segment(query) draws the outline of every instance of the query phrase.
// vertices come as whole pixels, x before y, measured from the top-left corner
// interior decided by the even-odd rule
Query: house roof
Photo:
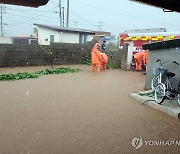
[[[180,0],[129,0],[132,1],[143,3],[150,5],[155,6],[166,9],[178,12],[180,12]]]
[[[151,44],[146,44],[142,45],[145,50],[147,49],[152,50],[162,49],[173,48],[180,47],[180,39],[176,39],[172,40],[165,41],[150,43]]]
[[[84,33],[91,34],[95,35],[96,32],[91,30],[81,29],[73,28],[61,27],[48,25],[38,24],[34,23],[35,26],[41,27],[53,30],[61,32],[65,32],[78,33]]]

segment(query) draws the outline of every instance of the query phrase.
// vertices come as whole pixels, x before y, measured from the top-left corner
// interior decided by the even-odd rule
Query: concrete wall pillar
[[[122,53],[121,64],[121,68],[125,70],[129,70],[132,62],[133,52],[133,44],[131,43],[132,44],[128,43],[125,43],[123,46]]]

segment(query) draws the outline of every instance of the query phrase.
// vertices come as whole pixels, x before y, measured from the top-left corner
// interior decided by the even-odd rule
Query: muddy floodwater
[[[165,154],[167,153],[176,154],[180,153],[180,120],[170,116],[162,112],[152,108],[146,105],[142,105],[129,97],[130,93],[144,90],[145,76],[138,72],[130,72],[119,69],[110,69],[106,71],[98,73],[90,73],[88,65],[72,65],[71,68],[79,68],[83,70],[82,72],[42,76],[36,79],[31,79],[15,81],[0,81],[0,154],[117,154],[150,153],[148,154],[159,153]],[[46,67],[23,67],[21,68],[0,68],[0,74],[7,73],[23,72],[27,71],[31,72],[44,69]],[[142,137],[143,141],[142,147],[138,149],[133,148],[131,142],[134,137]],[[154,141],[179,141],[179,146],[174,144],[170,145],[154,145]]]

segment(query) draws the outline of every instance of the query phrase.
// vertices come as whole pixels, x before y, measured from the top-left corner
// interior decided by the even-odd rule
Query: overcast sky
[[[79,28],[93,30],[100,30],[111,32],[113,35],[118,36],[118,34],[127,30],[141,29],[152,28],[167,28],[168,31],[180,31],[180,13],[175,12],[165,13],[162,9],[150,6],[144,5],[126,0],[74,0],[70,0],[70,8],[69,27],[74,28]],[[20,6],[8,5],[3,5],[4,8],[3,12],[3,22],[4,24],[3,29],[6,36],[28,36],[33,33],[33,23],[60,26],[59,17],[59,0],[49,0],[48,4],[44,6],[37,8],[32,8]],[[62,0],[62,5],[65,9],[65,23],[66,21],[66,6],[67,0]]]

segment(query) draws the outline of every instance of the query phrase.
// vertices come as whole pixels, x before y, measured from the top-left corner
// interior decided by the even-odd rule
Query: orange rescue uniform
[[[94,44],[96,45],[91,49],[91,56],[92,64],[90,70],[92,72],[94,72],[94,68],[96,65],[97,71],[98,72],[100,72],[101,62],[102,58],[101,57],[101,53],[98,48],[99,46],[100,48],[100,44],[98,43]]]
[[[145,52],[139,52],[134,55],[134,59],[136,64],[136,70],[138,71],[142,70],[142,62],[145,62]]]
[[[101,66],[103,70],[106,70],[106,65],[108,61],[108,57],[105,53],[101,53],[102,61],[101,62]]]

